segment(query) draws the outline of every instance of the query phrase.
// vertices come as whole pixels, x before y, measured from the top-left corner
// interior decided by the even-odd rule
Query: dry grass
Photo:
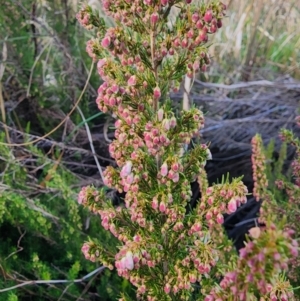
[[[229,76],[219,78],[222,81],[229,82],[233,82],[241,79],[248,80],[252,77],[254,69],[266,67],[274,72],[287,73],[300,78],[299,64],[300,58],[300,8],[298,0],[227,0],[223,2],[228,5],[227,17],[224,21],[224,28],[214,36],[213,43],[210,52],[219,68],[211,68],[211,75],[222,70],[229,72]]]

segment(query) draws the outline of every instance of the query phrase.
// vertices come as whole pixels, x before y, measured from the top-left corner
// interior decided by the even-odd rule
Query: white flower
[[[120,176],[123,178],[127,177],[131,172],[132,167],[132,163],[131,161],[127,161],[123,167],[121,171]]]
[[[206,150],[207,158],[207,160],[212,160],[212,155],[208,147]]]

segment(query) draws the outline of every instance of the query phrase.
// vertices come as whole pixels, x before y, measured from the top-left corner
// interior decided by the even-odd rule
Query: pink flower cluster
[[[240,205],[246,203],[247,199],[246,195],[248,191],[246,186],[240,181],[235,180],[234,183],[228,184],[218,184],[207,188],[206,193],[202,197],[201,202],[198,209],[198,214],[201,215],[205,214],[206,219],[209,226],[213,227],[215,223],[220,224],[224,222],[223,214],[225,213],[230,214],[234,213]]]
[[[100,247],[93,242],[90,241],[83,244],[81,250],[86,259],[91,261],[94,262],[99,261],[105,266],[111,270],[113,269],[113,265],[112,265],[111,261],[105,252],[103,252],[103,248]]]
[[[226,6],[221,3],[215,3],[202,9],[186,9],[182,8],[178,18],[186,20],[185,23],[176,23],[173,32],[169,32],[167,39],[162,37],[156,46],[153,59],[157,62],[161,62],[166,58],[172,61],[175,66],[182,52],[188,50],[188,56],[186,66],[186,74],[191,77],[200,70],[205,71],[210,62],[208,55],[203,47],[208,40],[208,35],[216,32],[222,25],[222,19],[225,14]],[[151,53],[149,28],[155,30],[158,23],[165,20],[160,19],[160,14],[164,14],[167,4],[156,8],[156,3],[152,3],[148,5],[138,0],[126,2],[114,1],[108,0],[103,2],[103,7],[106,13],[114,18],[115,20],[137,32],[148,32],[140,46],[144,48],[146,52]],[[107,30],[104,36],[100,36],[101,41],[97,43],[97,48],[94,40],[88,41],[87,50],[92,59],[100,58],[102,53],[109,52],[120,60],[122,66],[135,66],[136,70],[143,73],[146,67],[138,53],[137,49],[132,47],[132,37],[128,41],[126,33],[121,25]],[[93,14],[84,8],[78,15],[79,20],[83,26],[89,25],[89,20]],[[99,50],[99,45],[104,51]],[[202,46],[200,54],[199,50]],[[144,29],[140,28],[144,26]]]
[[[97,38],[88,42],[87,51],[94,61],[98,60],[97,69],[104,82],[98,89],[97,106],[104,112],[112,111],[117,117],[115,139],[109,147],[110,154],[116,161],[118,168],[109,167],[104,171],[105,185],[126,192],[125,208],[115,208],[106,201],[104,190],[97,192],[91,188],[84,187],[79,195],[78,202],[101,215],[101,224],[123,243],[113,260],[119,275],[126,278],[137,287],[138,298],[157,301],[159,296],[168,298],[173,293],[179,300],[188,300],[194,283],[208,277],[220,260],[219,242],[215,238],[217,230],[221,231],[224,213],[233,213],[246,199],[247,189],[239,179],[232,182],[208,187],[203,194],[200,205],[190,215],[186,216],[186,205],[192,194],[190,183],[201,174],[206,161],[212,158],[207,145],[200,145],[182,154],[182,147],[198,135],[204,123],[203,113],[195,108],[175,114],[168,101],[172,82],[180,80],[186,72],[191,78],[195,72],[206,69],[209,59],[204,47],[209,35],[215,33],[221,26],[226,7],[221,3],[190,7],[182,6],[177,20],[172,28],[167,27],[167,13],[176,1],[164,0],[102,0],[104,11],[116,20],[117,26],[105,30],[100,20],[96,20],[91,10],[86,7],[76,16],[84,27],[98,26]],[[270,276],[286,268],[288,255],[295,256],[297,247],[290,237],[272,228],[268,235],[252,232],[253,242],[249,242],[241,254],[235,274],[227,274],[221,283],[223,295],[217,289],[212,291],[207,300],[225,300],[225,295],[230,291],[231,295],[245,291],[241,286],[239,276],[246,272],[244,284],[252,277],[262,293],[265,286],[271,283]],[[82,251],[87,259],[94,261],[98,258],[107,266],[112,267],[108,257],[104,250],[89,242],[82,247]],[[157,282],[160,292],[153,285],[153,272],[158,273]],[[265,266],[257,264],[263,257]],[[275,246],[269,245],[269,241],[275,241]],[[279,245],[284,251],[276,249]]]
[[[119,183],[121,181],[119,172],[114,168],[112,166],[108,166],[104,172],[103,173],[105,182],[104,184],[109,187],[114,188],[120,191],[121,192],[123,191],[122,188]]]
[[[268,224],[266,229],[262,230],[258,228],[254,231],[250,231],[250,235],[253,239],[247,243],[245,247],[240,250],[239,259],[235,271],[227,272],[220,284],[220,287],[216,287],[205,299],[205,301],[222,301],[229,300],[230,295],[238,296],[237,300],[244,301],[251,296],[253,291],[257,292],[262,296],[268,297],[271,300],[292,300],[293,293],[288,291],[279,291],[274,288],[274,277],[287,270],[290,261],[298,256],[298,245],[296,240],[292,239],[291,234],[294,232],[278,230],[274,224]]]
[[[176,295],[186,292],[193,292],[193,284],[198,281],[200,282],[203,276],[208,277],[211,270],[216,264],[218,261],[218,252],[215,247],[209,239],[209,236],[207,232],[207,237],[204,236],[200,239],[195,240],[192,246],[189,246],[185,256],[181,260],[177,260],[174,266],[174,269],[170,270],[165,277],[164,292],[168,295],[172,293]],[[183,238],[182,248],[185,244]]]
[[[105,22],[102,18],[101,19],[97,13],[94,13],[93,9],[88,5],[83,5],[80,11],[76,14],[76,18],[82,26],[86,28],[88,30],[90,30],[96,27],[99,31],[99,29],[103,29],[105,24]]]
[[[81,9],[76,15],[76,17],[80,24],[88,30],[93,28],[93,16],[91,8],[88,6],[86,5],[81,8]]]
[[[222,27],[222,18],[224,17],[226,6],[220,2],[206,7],[205,10],[188,10],[182,7],[182,12],[180,18],[187,21],[179,25],[175,24],[175,29],[176,35],[169,36],[168,40],[161,39],[161,45],[156,49],[155,54],[157,61],[161,61],[164,57],[169,56],[179,55],[182,51],[187,50],[191,53],[208,41],[208,34],[212,34]],[[141,31],[143,26],[146,33],[150,29],[155,29],[159,22],[165,21],[159,17],[163,14],[167,7],[175,4],[166,0],[162,0],[161,6],[158,6],[158,10],[153,9],[156,4],[152,1],[144,1],[144,3],[138,0],[132,1],[124,1],[121,6],[119,1],[103,0],[103,6],[106,13],[117,21],[137,31]],[[109,32],[102,40],[103,47],[110,49],[114,55],[125,52],[124,41],[117,39]],[[203,51],[199,58],[191,58],[190,62],[187,67],[188,77],[201,69],[205,71],[209,61],[207,54]],[[144,46],[147,50],[150,50],[149,42],[145,41]]]
[[[252,138],[251,144],[252,142],[252,159],[253,177],[254,183],[253,194],[257,201],[259,201],[263,196],[264,198],[264,192],[266,189],[268,185],[268,183],[265,172],[265,161],[266,159],[262,149],[262,142],[261,138],[257,135]]]
[[[91,251],[91,243],[84,243],[81,249],[82,252],[86,259],[91,261],[94,262],[96,261],[96,257],[95,254],[91,254],[90,249]]]
[[[92,39],[88,41],[86,47],[86,51],[91,58],[92,58],[94,62],[96,62],[98,58],[100,53],[101,53],[101,49],[99,43],[100,42],[96,39]]]
[[[167,161],[167,159],[161,166],[160,171],[158,174],[158,179],[161,184],[165,184],[170,180],[176,183],[179,181],[179,173],[182,173],[183,171],[183,166],[181,162],[180,158],[174,156],[174,157]]]
[[[200,46],[204,45],[208,40],[208,35],[215,33],[218,29],[222,27],[222,18],[225,14],[226,6],[221,3],[220,3],[206,7],[205,11],[201,10],[189,11],[191,10],[183,11],[182,12],[179,17],[185,20],[191,20],[191,22],[187,21],[182,29],[182,23],[176,31],[180,31],[180,35],[173,37],[172,42],[169,47],[163,48],[161,51],[162,55],[167,54],[171,56],[179,53],[186,49],[187,50],[192,53]],[[206,52],[201,52],[200,56],[191,56],[187,66],[187,74],[190,78],[201,69],[202,71],[206,71],[207,67],[210,63],[209,58]],[[162,47],[165,47],[163,43]]]
[[[128,271],[136,270],[143,266],[153,267],[160,261],[161,257],[158,253],[155,260],[139,243],[142,240],[140,236],[136,235],[133,239],[133,241],[127,241],[122,249],[116,254],[115,258],[116,260],[115,265],[117,269],[120,276],[123,276],[128,279],[131,277]],[[139,285],[139,279],[143,278],[135,277],[134,283]]]
[[[101,202],[103,202],[105,196],[96,189],[95,187],[91,186],[87,186],[82,188],[78,195],[78,203],[88,208],[89,208],[89,210],[93,212],[97,212],[100,206]]]

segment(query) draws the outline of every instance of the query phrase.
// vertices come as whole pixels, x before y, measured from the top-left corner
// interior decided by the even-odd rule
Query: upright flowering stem
[[[230,254],[226,257],[221,251],[225,244],[229,254],[231,249],[225,238],[222,227],[224,213],[232,214],[246,199],[247,189],[239,178],[209,187],[204,180],[204,168],[206,161],[211,159],[211,154],[206,144],[195,145],[193,149],[181,153],[183,146],[190,143],[192,139],[199,136],[199,132],[204,124],[203,112],[194,107],[176,114],[169,96],[170,90],[177,87],[185,74],[190,76],[201,70],[205,70],[209,62],[206,46],[209,34],[214,34],[221,26],[226,6],[218,1],[198,6],[190,5],[191,1],[159,0],[102,0],[103,11],[115,21],[115,27],[105,28],[101,19],[88,7],[84,7],[78,15],[79,22],[90,30],[95,25],[98,37],[88,42],[87,50],[92,59],[97,62],[97,70],[103,81],[98,90],[97,105],[104,112],[112,112],[117,118],[115,125],[115,139],[109,146],[110,156],[116,160],[117,168],[109,167],[105,170],[105,185],[126,193],[124,201],[125,205],[116,208],[107,200],[104,190],[98,191],[93,188],[84,188],[79,196],[79,202],[101,216],[101,225],[119,239],[120,245],[114,257],[104,247],[92,242],[86,243],[82,249],[85,257],[93,261],[98,260],[111,269],[114,265],[119,275],[129,280],[137,289],[137,299],[150,301],[161,300],[190,300],[196,288],[195,282],[200,282],[204,292],[209,292],[214,287],[214,278],[226,266],[228,258],[236,258]],[[186,215],[186,207],[192,195],[190,183],[203,177],[203,194],[198,206],[190,213]],[[180,3],[179,14],[171,29],[167,26],[167,18],[171,8]]]
[[[262,205],[260,209],[260,217],[259,219],[262,224],[268,219],[268,217],[272,216],[272,210],[274,213],[274,208],[275,204],[271,194],[268,190],[268,182],[266,174],[266,168],[265,164],[266,158],[264,154],[263,147],[262,138],[258,134],[253,137],[251,142],[252,144],[252,158],[253,179],[254,183],[253,194],[257,201],[264,200]]]

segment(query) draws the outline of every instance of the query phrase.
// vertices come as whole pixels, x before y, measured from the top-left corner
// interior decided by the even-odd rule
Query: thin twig
[[[53,41],[49,40],[51,41],[48,41],[39,54],[35,59],[35,60],[32,66],[30,71],[30,75],[27,89],[26,96],[26,97],[30,97],[30,90],[32,82],[32,81],[34,70],[36,66],[44,52],[48,47],[49,46],[51,46],[51,42]]]
[[[71,115],[74,111],[81,100],[85,92],[89,82],[92,72],[94,65],[92,62],[89,74],[84,87],[81,93],[74,106],[62,121],[54,128],[46,134],[32,141],[27,142],[23,143],[6,143],[0,142],[0,145],[13,146],[24,146],[31,145],[39,141],[40,141],[49,136],[60,128],[66,121]]]
[[[83,113],[79,107],[78,105],[77,107],[76,107],[84,122],[84,123],[86,130],[92,153],[94,157],[94,159],[96,163],[99,173],[104,184],[104,177],[101,166],[96,155],[95,148],[94,148],[92,136],[87,122]]]
[[[109,143],[113,142],[111,141],[113,140],[109,139],[107,133],[108,133],[109,123],[111,119],[109,118],[108,117],[103,127],[103,133],[105,140]]]
[[[6,292],[14,289],[30,285],[37,284],[48,284],[67,283],[78,283],[82,282],[96,274],[101,272],[107,267],[101,266],[93,271],[82,278],[73,280],[38,280],[26,281],[17,285],[13,286],[3,289],[0,290],[0,293]]]
[[[209,88],[217,88],[229,90],[233,90],[243,88],[248,88],[252,86],[261,86],[280,87],[284,87],[288,89],[300,89],[300,84],[294,83],[284,83],[272,82],[267,80],[263,80],[248,82],[243,82],[235,84],[229,85],[224,84],[206,83],[199,80],[195,79],[195,82],[200,85]]]
[[[19,239],[18,238],[17,246],[17,250],[14,252],[13,252],[4,259],[5,260],[6,260],[15,254],[16,254],[22,251],[23,249],[24,248],[20,246],[21,241],[24,236],[25,236],[26,232],[26,231],[25,229],[24,233],[21,234],[21,231],[19,227],[18,228],[18,229],[21,235]]]
[[[23,132],[11,127],[7,126],[7,127],[9,130],[22,136],[27,136],[28,138],[28,140],[33,139],[34,139],[33,143],[39,142],[38,143],[44,142],[44,144],[42,145],[49,146],[56,146],[62,148],[66,149],[65,150],[77,152],[89,155],[91,155],[91,152],[87,150],[81,148],[69,146],[61,142],[58,142],[41,137]],[[98,158],[102,160],[108,161],[112,163],[116,162],[112,160],[99,155],[97,155]],[[5,124],[2,122],[0,122],[0,126],[5,127]]]

